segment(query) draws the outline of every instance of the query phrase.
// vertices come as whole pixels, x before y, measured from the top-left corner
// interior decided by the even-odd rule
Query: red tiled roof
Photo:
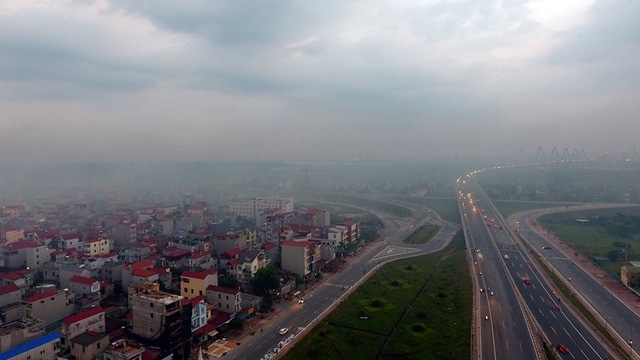
[[[210,268],[212,269],[202,270],[204,271],[195,272],[187,271],[183,272],[181,276],[191,278],[198,279],[202,280],[206,278],[208,275],[217,273],[215,268]]]
[[[176,258],[182,257],[187,255],[190,254],[190,251],[184,250],[180,250],[178,251],[173,251],[172,253],[165,255],[165,257]]]
[[[142,277],[149,277],[157,274],[157,272],[147,269],[135,269],[132,271],[132,275]]]
[[[282,244],[282,246],[289,246],[302,247],[306,247],[310,244],[307,243],[307,241],[298,242],[294,241],[283,241]]]
[[[228,263],[228,265],[234,266],[235,265],[239,262],[239,258],[235,258],[231,260]]]
[[[18,241],[5,245],[5,248],[9,250],[19,250],[25,248],[32,247],[36,247],[37,243],[32,241],[24,240],[18,240]]]
[[[263,242],[262,245],[263,249],[268,250],[272,249],[277,247],[278,245],[272,242]]]
[[[219,286],[209,285],[206,290],[209,291],[214,291],[229,294],[233,295],[237,295],[240,291],[236,289],[232,288],[225,287]]]
[[[77,275],[73,275],[71,279],[70,280],[71,282],[75,282],[87,285],[91,285],[99,281],[97,280]]]
[[[32,303],[46,298],[51,297],[56,295],[56,291],[47,291],[23,299],[24,302],[27,302]]]
[[[72,324],[100,313],[104,313],[104,309],[100,306],[96,306],[96,307],[90,309],[70,316],[63,319],[62,322],[68,326]]]
[[[0,278],[6,278],[4,279],[14,280],[18,279],[22,277],[24,273],[22,270],[18,270],[13,272],[5,273],[0,272]]]
[[[4,286],[0,286],[0,296],[3,295],[11,293],[16,291],[20,291],[20,288],[16,285],[14,283],[10,283],[10,284]]]
[[[220,255],[223,256],[233,257],[242,253],[242,250],[238,248],[234,248],[232,249],[227,251]]]
[[[133,269],[140,269],[150,267],[154,264],[152,262],[144,261],[139,261],[141,262],[137,262],[130,265]]]
[[[60,237],[62,240],[66,240],[79,239],[83,236],[79,234],[61,234]]]

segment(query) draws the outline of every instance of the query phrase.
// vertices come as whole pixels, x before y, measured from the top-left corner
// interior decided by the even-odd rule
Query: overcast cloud
[[[590,152],[623,151],[638,146],[640,89],[640,2],[629,0],[590,1],[586,0],[495,1],[489,0],[431,1],[140,1],[0,0],[0,161],[138,161],[243,159],[320,160],[357,158],[383,160],[442,156],[513,155],[521,149],[533,157],[540,145],[548,152],[553,146]]]

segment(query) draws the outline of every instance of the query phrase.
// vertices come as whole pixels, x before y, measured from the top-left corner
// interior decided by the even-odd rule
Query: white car
[[[279,330],[279,334],[281,335],[285,335],[289,330],[289,328],[282,328]]]

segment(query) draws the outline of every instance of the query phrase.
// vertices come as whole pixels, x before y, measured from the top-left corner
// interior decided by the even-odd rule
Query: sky
[[[0,162],[106,162],[208,160],[386,160],[426,158],[523,155],[534,157],[540,146],[548,154],[554,148],[593,152],[640,150],[640,90],[640,2],[633,0],[550,0],[526,1],[461,0],[449,1],[335,1],[83,0],[0,0]]]

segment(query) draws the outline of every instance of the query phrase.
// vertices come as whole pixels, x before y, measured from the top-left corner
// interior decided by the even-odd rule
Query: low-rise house
[[[20,290],[23,295],[27,293],[31,288],[33,284],[35,273],[30,270],[17,270],[19,271],[7,272],[9,273],[0,272],[0,285],[5,286],[3,285],[15,284]]]
[[[112,283],[118,282],[122,282],[122,275],[124,267],[123,263],[119,261],[106,261],[98,271],[98,278],[105,281]]]
[[[217,286],[218,284],[218,275],[216,269],[210,269],[197,272],[184,271],[181,276],[180,294],[186,298],[194,298],[201,295],[205,295],[207,287],[212,285]]]
[[[184,307],[187,303],[191,303],[192,310],[191,325],[191,331],[194,332],[207,324],[207,308],[208,304],[206,301],[206,295],[200,295],[189,299],[186,298],[182,300],[182,304]]]
[[[87,256],[92,256],[108,254],[110,251],[110,241],[108,238],[96,237],[88,240],[84,242],[84,254]]]
[[[36,339],[46,334],[43,321],[39,319],[26,318],[22,316],[24,313],[24,307],[14,306],[10,309],[4,308],[2,309],[3,321],[0,327],[0,353],[7,351]],[[22,310],[19,315],[14,312]],[[9,313],[5,310],[16,310]]]
[[[100,281],[92,278],[75,275],[69,280],[69,288],[74,294],[79,295],[89,295],[97,293],[98,295],[100,292]]]
[[[97,359],[99,355],[109,348],[109,335],[105,332],[87,331],[70,340],[71,344],[70,354],[77,360],[90,360]]]
[[[25,306],[25,316],[31,318],[40,319],[44,321],[44,326],[48,326],[69,316],[74,313],[74,295],[71,291],[57,290],[47,290],[40,293],[23,299],[22,302]]]
[[[191,252],[191,253],[186,260],[184,264],[185,270],[192,271],[199,271],[213,268],[215,267],[215,263],[210,253],[205,253],[199,250],[196,250]]]
[[[107,348],[103,354],[103,360],[138,360],[142,359],[142,355],[145,351],[145,347],[142,345],[133,341],[125,339],[120,339],[111,344],[108,349]]]
[[[68,349],[71,345],[71,340],[77,336],[87,331],[101,332],[105,332],[105,317],[104,308],[97,306],[87,310],[67,317],[62,320],[62,324],[60,329],[60,333],[62,337],[61,342],[61,348]]]
[[[246,285],[254,274],[260,269],[264,268],[267,265],[265,252],[261,250],[246,250],[238,258],[229,262],[228,267],[228,274],[235,277],[237,280]]]
[[[236,289],[218,286],[209,285],[206,290],[207,302],[217,305],[216,310],[222,311],[227,313],[236,314],[241,310],[241,306],[242,300],[240,291]]]
[[[1,286],[0,287],[0,308],[4,307],[8,305],[16,303],[20,303],[22,299],[22,295],[21,291],[19,287],[13,283]]]

